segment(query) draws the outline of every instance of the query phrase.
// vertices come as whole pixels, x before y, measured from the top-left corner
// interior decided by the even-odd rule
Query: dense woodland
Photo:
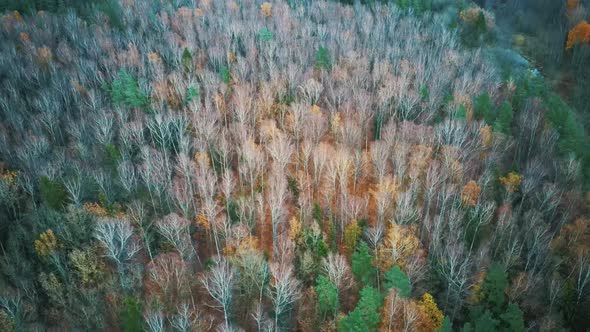
[[[0,23],[0,331],[478,331],[587,331],[590,326],[590,158],[588,138],[578,119],[584,108],[572,109],[534,63],[518,61],[519,49],[497,48],[508,37],[494,15],[495,1],[418,0],[372,1],[136,0],[84,1],[4,1]],[[570,67],[588,47],[583,28],[558,50]],[[552,15],[567,15],[570,4],[570,0]]]

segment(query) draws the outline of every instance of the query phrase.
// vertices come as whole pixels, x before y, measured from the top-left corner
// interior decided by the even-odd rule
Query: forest
[[[451,332],[588,331],[590,327],[590,75],[590,0],[0,0],[0,332],[59,331],[185,332],[200,331]]]

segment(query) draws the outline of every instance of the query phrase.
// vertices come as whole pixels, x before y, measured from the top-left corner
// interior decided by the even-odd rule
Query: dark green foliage
[[[379,309],[381,306],[382,299],[377,290],[370,286],[365,286],[360,293],[360,299],[355,309],[346,317],[339,321],[339,332],[354,332],[377,331],[380,320],[380,314]]]
[[[495,313],[497,314],[501,312],[505,303],[505,291],[508,286],[508,281],[505,270],[501,265],[494,263],[489,270],[482,286],[483,303]]]
[[[112,83],[107,89],[110,92],[113,102],[131,107],[138,107],[143,108],[149,105],[149,99],[147,95],[140,90],[138,82],[133,76],[123,69],[119,73]]]
[[[399,266],[395,265],[390,270],[385,273],[384,278],[385,278],[384,285],[385,289],[393,288],[397,289],[400,297],[406,298],[411,295],[412,287],[408,277],[401,270]]]
[[[442,322],[442,324],[438,331],[439,332],[452,332],[452,323],[449,317],[447,316],[445,316]]]
[[[334,284],[328,279],[324,276],[320,275],[317,279],[315,290],[318,298],[318,304],[320,313],[324,318],[327,314],[331,316],[336,314],[338,310],[339,305],[338,290]]]
[[[585,142],[583,128],[580,126],[575,118],[574,114],[561,98],[556,95],[549,95],[545,102],[547,110],[546,117],[559,134],[559,150],[564,154],[574,153],[577,157],[582,157],[585,152]]]
[[[124,29],[124,24],[121,19],[122,15],[122,9],[118,0],[104,0],[98,3],[97,8],[108,17],[110,24],[114,27],[120,30]]]
[[[493,125],[493,130],[505,134],[509,134],[511,130],[511,125],[513,117],[513,112],[512,105],[507,101],[505,101],[500,108],[498,112],[498,115]]]
[[[67,199],[67,193],[62,183],[56,180],[52,180],[45,176],[42,176],[40,180],[40,190],[41,198],[46,205],[51,208],[55,210],[59,210],[63,209]]]
[[[272,40],[273,38],[274,37],[272,32],[265,27],[264,27],[259,31],[258,35],[259,39],[264,42],[268,42]]]
[[[121,19],[122,10],[118,1],[112,0],[2,0],[0,3],[0,13],[7,11],[18,11],[24,14],[34,14],[39,11],[45,11],[63,14],[67,13],[68,9],[73,9],[81,19],[94,23],[92,13],[97,10],[108,17],[110,24],[119,29],[125,27]]]
[[[111,166],[112,167],[116,167],[121,159],[121,154],[118,148],[113,144],[109,143],[110,144],[105,145],[105,150],[107,158],[107,164]]]
[[[143,322],[141,305],[136,299],[132,298],[126,298],[123,303],[123,309],[121,315],[121,320],[122,330],[125,332],[139,332],[143,331],[142,326]]]
[[[288,176],[287,175],[288,187],[290,191],[293,195],[294,199],[297,201],[299,197],[300,193],[300,191],[299,186],[297,181],[294,177]]]
[[[487,310],[477,317],[475,317],[473,323],[474,331],[481,332],[494,332],[498,331],[498,320],[494,319],[491,312]]]
[[[323,47],[319,47],[319,48],[316,54],[316,68],[320,69],[331,70],[332,66],[329,53],[327,48]]]
[[[421,100],[424,101],[428,101],[430,97],[428,87],[424,85],[423,84],[420,88],[420,92]]]
[[[328,239],[327,239],[330,251],[333,252],[338,252],[337,242],[336,237],[337,239],[336,233],[336,229],[332,220],[328,220],[327,223],[328,235]]]
[[[360,242],[352,256],[352,272],[362,284],[367,285],[373,282],[376,275],[376,268],[372,264],[372,260],[373,258],[371,254],[370,249],[365,241],[360,241]]]
[[[466,121],[467,117],[467,110],[465,106],[463,105],[459,105],[459,106],[455,112],[455,117],[460,120],[465,121]]]
[[[200,92],[199,91],[196,87],[192,86],[191,86],[187,88],[186,105],[194,100],[198,100],[200,96]]]
[[[311,229],[308,227],[303,229],[301,236],[303,241],[303,245],[305,249],[310,250],[313,254],[315,258],[322,258],[327,256],[328,250],[326,244],[324,243],[322,234]]]
[[[473,113],[474,118],[478,120],[483,119],[489,124],[491,124],[493,120],[493,116],[492,112],[493,108],[493,103],[486,90],[484,92],[475,98],[473,105]]]
[[[238,208],[238,204],[233,200],[229,199],[226,204],[227,208],[227,214],[233,225],[234,224],[238,222],[239,222]]]
[[[313,219],[321,225],[321,223],[323,220],[322,211],[320,205],[316,202],[314,204],[312,213]]]
[[[222,66],[219,71],[220,76],[222,80],[225,84],[229,85],[229,84],[231,80],[231,73],[229,68],[225,66]]]
[[[524,331],[524,324],[523,313],[517,305],[513,303],[509,304],[505,313],[500,316],[504,327],[503,331],[514,332],[520,332]]]

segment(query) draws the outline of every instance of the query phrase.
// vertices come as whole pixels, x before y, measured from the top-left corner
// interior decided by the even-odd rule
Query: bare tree
[[[272,278],[269,287],[269,297],[270,297],[274,307],[275,317],[274,321],[275,331],[280,331],[279,324],[279,319],[283,313],[289,311],[292,305],[300,296],[300,282],[295,277],[293,271],[293,267],[291,264],[274,262],[270,266],[270,270]]]
[[[116,263],[120,276],[121,285],[123,285],[124,264],[130,260],[140,251],[141,247],[133,238],[133,228],[128,220],[106,219],[100,221],[96,224],[95,235],[96,239],[106,248],[106,256],[111,259]]]
[[[273,251],[276,251],[276,245],[279,228],[286,222],[286,216],[284,206],[288,194],[287,187],[287,181],[281,169],[273,169],[269,181],[269,189],[267,193],[267,201],[270,208],[272,228],[273,244]]]
[[[194,247],[193,247],[189,232],[190,221],[181,217],[174,213],[172,213],[159,220],[156,222],[156,226],[160,234],[169,242],[170,242],[179,253],[183,260],[188,260],[193,257],[194,253]]]
[[[274,162],[273,167],[277,167],[279,169],[285,171],[286,167],[290,161],[291,157],[294,148],[286,134],[280,133],[276,134],[267,146],[267,149]]]
[[[204,287],[217,304],[215,307],[221,308],[224,315],[225,327],[229,329],[229,319],[233,295],[233,291],[236,273],[234,269],[224,257],[216,257],[215,266],[200,279]]]
[[[350,268],[346,259],[343,255],[331,253],[329,253],[327,257],[323,259],[322,264],[323,270],[326,275],[331,282],[341,291],[346,290],[353,286],[354,280]]]
[[[151,310],[153,311],[148,311],[144,316],[145,324],[146,322],[147,330],[150,332],[164,332],[165,330],[165,325],[164,316],[161,310],[156,310],[158,311]]]

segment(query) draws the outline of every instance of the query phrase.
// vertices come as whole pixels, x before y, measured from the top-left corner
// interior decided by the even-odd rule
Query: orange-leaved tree
[[[588,44],[590,41],[590,24],[584,20],[570,30],[568,34],[566,45],[566,50],[570,50],[575,45],[579,43]]]

